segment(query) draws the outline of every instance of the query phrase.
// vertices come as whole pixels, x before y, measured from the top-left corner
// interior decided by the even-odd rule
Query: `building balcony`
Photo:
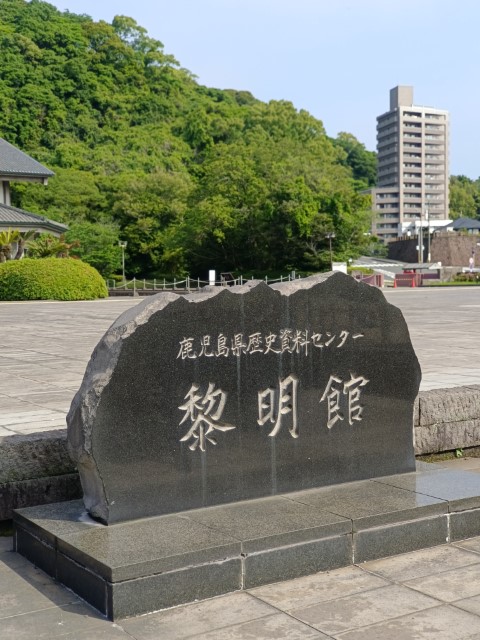
[[[377,138],[384,137],[387,135],[393,135],[397,133],[398,133],[398,127],[394,126],[380,127],[377,126]]]
[[[398,138],[395,136],[392,137],[377,141],[377,149],[380,150],[380,149],[385,147],[392,146],[392,149],[397,149],[398,147]]]

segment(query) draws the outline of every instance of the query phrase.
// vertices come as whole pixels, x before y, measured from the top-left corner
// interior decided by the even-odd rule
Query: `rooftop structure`
[[[50,177],[54,176],[54,172],[50,170],[40,163],[0,137],[0,230],[11,228],[23,231],[34,230],[40,232],[47,232],[57,236],[67,231],[68,227],[60,223],[52,221],[43,216],[31,213],[11,206],[10,181],[35,182],[46,185]]]
[[[0,204],[0,231],[10,228],[18,229],[20,231],[24,231],[35,230],[41,232],[46,232],[55,235],[60,235],[68,230],[67,226],[61,223],[50,220],[46,217],[31,213],[18,208],[12,207],[4,204]]]

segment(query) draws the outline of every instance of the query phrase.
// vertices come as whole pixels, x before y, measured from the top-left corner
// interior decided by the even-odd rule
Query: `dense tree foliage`
[[[71,225],[68,241],[80,241],[79,255],[107,274],[118,266],[118,239],[127,241],[127,271],[133,275],[153,276],[168,273],[202,275],[206,269],[249,271],[253,270],[324,269],[330,262],[325,232],[335,231],[334,251],[336,260],[355,256],[362,252],[370,222],[369,199],[358,192],[375,180],[374,155],[352,136],[342,132],[335,141],[327,136],[320,121],[286,101],[259,102],[247,91],[206,89],[131,18],[117,15],[110,24],[59,10],[41,0],[0,0],[0,135],[56,171],[48,187],[20,183],[13,188],[16,205]]]
[[[474,181],[462,175],[458,176],[452,176],[450,179],[450,218],[455,219],[461,217],[466,217],[475,219],[480,218],[480,178]]]

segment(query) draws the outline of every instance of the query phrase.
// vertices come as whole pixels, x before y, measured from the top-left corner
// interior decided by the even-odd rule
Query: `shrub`
[[[347,273],[351,275],[351,274],[356,272],[359,273],[366,275],[373,275],[375,271],[371,268],[359,266],[348,266],[347,269]]]
[[[18,261],[10,261],[0,264],[0,300],[4,301],[27,300],[44,300],[48,299],[63,300],[87,300],[106,297],[108,294],[105,283],[100,275],[94,268],[79,260],[71,258],[55,258],[33,259],[26,258]]]
[[[480,282],[480,273],[476,272],[474,273],[457,273],[453,278],[455,282]]]

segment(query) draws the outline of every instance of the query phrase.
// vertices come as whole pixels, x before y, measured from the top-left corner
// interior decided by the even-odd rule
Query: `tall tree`
[[[52,168],[56,174],[46,189],[39,185],[21,184],[13,187],[14,204],[71,225],[71,238],[81,242],[75,252],[98,264],[105,274],[115,268],[115,237],[128,241],[127,271],[144,276],[166,273],[204,273],[210,267],[227,270],[271,270],[327,268],[325,232],[334,228],[336,257],[354,256],[362,250],[365,224],[365,199],[356,192],[374,179],[374,156],[350,134],[340,134],[336,141],[327,137],[322,122],[285,100],[262,103],[248,92],[204,87],[130,16],[116,16],[110,24],[56,9],[42,0],[1,0],[0,5],[0,134]]]

